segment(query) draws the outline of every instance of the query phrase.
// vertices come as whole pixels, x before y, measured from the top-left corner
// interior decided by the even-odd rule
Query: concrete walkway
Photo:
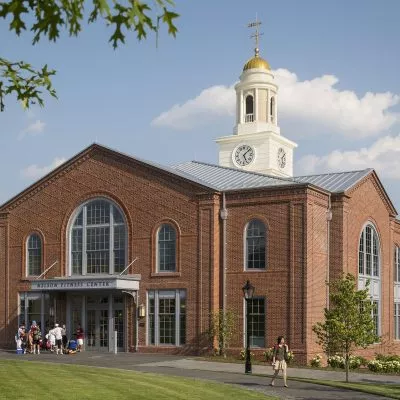
[[[114,368],[137,371],[210,380],[224,383],[237,385],[285,400],[303,399],[314,400],[346,400],[350,399],[361,400],[382,400],[384,397],[364,393],[301,382],[291,381],[289,377],[297,377],[344,381],[345,375],[341,372],[294,368],[288,368],[289,388],[284,388],[282,380],[277,380],[274,388],[269,386],[272,366],[253,365],[253,374],[244,374],[244,364],[224,363],[200,360],[195,358],[163,355],[157,354],[147,354],[137,353],[133,354],[121,353],[117,354],[84,352],[73,355],[57,355],[50,353],[42,353],[38,355],[17,355],[12,352],[0,351],[0,359],[8,359],[84,365],[98,367]],[[395,384],[400,385],[400,377],[359,373],[351,373],[350,378],[352,382],[363,382],[374,383],[378,385]]]

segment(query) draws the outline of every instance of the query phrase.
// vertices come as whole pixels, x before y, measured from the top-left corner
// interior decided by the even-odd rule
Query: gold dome
[[[246,63],[243,68],[243,71],[256,68],[269,70],[271,69],[269,63],[265,60],[259,56],[259,52],[258,49],[255,49],[255,56],[246,62]]]

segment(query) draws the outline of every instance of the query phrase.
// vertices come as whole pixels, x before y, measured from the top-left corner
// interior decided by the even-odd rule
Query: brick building
[[[360,288],[370,279],[376,329],[382,340],[370,348],[369,353],[400,350],[400,223],[396,218],[397,213],[376,173],[371,170],[293,177],[293,152],[297,144],[281,136],[277,121],[278,89],[268,63],[260,57],[256,48],[255,56],[246,63],[237,88],[237,117],[233,135],[219,138],[219,166],[194,161],[167,168],[96,144],[91,145],[0,207],[0,346],[12,346],[18,322],[37,320],[44,330],[56,322],[66,323],[69,337],[80,323],[84,328],[86,350],[102,351],[146,351],[199,353],[210,348],[207,336],[211,313],[221,308],[234,311],[239,317],[236,333],[231,343],[233,351],[244,348],[245,306],[241,287],[249,279],[255,287],[255,296],[249,304],[252,347],[261,350],[272,345],[278,335],[284,334],[299,360],[307,361],[319,350],[311,327],[323,318],[323,309],[327,303],[326,282],[348,272],[357,276]]]

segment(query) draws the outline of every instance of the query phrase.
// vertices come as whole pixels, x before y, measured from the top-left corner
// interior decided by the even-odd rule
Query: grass
[[[290,380],[305,382],[339,388],[354,390],[361,392],[383,396],[395,399],[400,399],[400,385],[388,384],[384,384],[378,385],[376,384],[349,382],[350,383],[325,380],[312,379],[304,378],[290,378]]]
[[[173,377],[147,373],[72,365],[65,365],[17,360],[0,360],[0,399],[17,400],[27,396],[33,400],[61,400],[110,399],[114,400],[127,399],[143,400],[148,399],[155,399],[159,400],[168,399],[213,400],[230,398],[235,399],[274,399],[257,392],[238,388],[229,385],[194,379]]]

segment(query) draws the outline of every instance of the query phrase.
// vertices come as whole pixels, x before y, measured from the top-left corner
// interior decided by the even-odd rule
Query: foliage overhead
[[[345,356],[346,364],[346,381],[348,381],[349,357],[355,349],[360,347],[365,348],[379,340],[375,333],[375,327],[372,313],[374,305],[372,303],[369,296],[369,280],[364,290],[357,290],[355,277],[349,273],[346,276],[338,280],[328,284],[330,289],[329,297],[330,301],[330,309],[325,308],[324,312],[325,322],[320,322],[313,326],[313,331],[317,334],[318,342],[327,354],[327,356],[335,352],[340,352]]]
[[[114,49],[123,44],[128,33],[133,31],[139,41],[146,39],[149,32],[159,33],[160,22],[168,27],[168,33],[175,38],[177,31],[175,20],[179,15],[172,10],[175,5],[172,0],[153,0],[153,8],[151,8],[147,1],[135,0],[118,1],[98,0],[87,1],[83,0],[12,0],[8,1],[0,1],[0,17],[9,20],[9,30],[19,36],[23,31],[30,30],[33,34],[33,44],[37,43],[44,37],[55,43],[64,29],[71,36],[78,36],[82,29],[82,25],[86,22],[90,24],[102,19],[113,31],[109,39]],[[29,63],[22,61],[10,61],[4,57],[0,57],[0,112],[5,110],[4,98],[8,95],[14,94],[25,108],[36,103],[43,106],[43,90],[47,91],[51,96],[56,97],[56,93],[52,86],[51,77],[56,71],[48,69],[47,65],[36,71]],[[90,10],[85,9],[90,3]]]

